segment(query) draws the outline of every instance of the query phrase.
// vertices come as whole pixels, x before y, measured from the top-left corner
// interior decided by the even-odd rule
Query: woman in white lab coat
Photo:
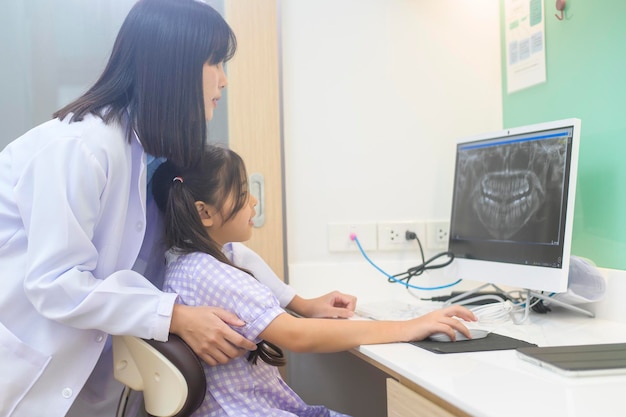
[[[217,308],[174,305],[176,294],[161,293],[163,248],[160,244],[161,221],[148,191],[151,175],[158,164],[167,158],[183,166],[193,166],[206,140],[206,120],[210,120],[226,82],[223,65],[233,54],[237,45],[232,31],[218,13],[199,0],[140,0],[132,9],[121,27],[108,64],[99,80],[82,97],[57,112],[54,119],[35,128],[11,143],[0,154],[0,416],[112,416],[120,387],[113,379],[108,334],[125,334],[166,341],[170,332],[179,334],[208,364],[224,363],[256,347],[229,327],[243,324],[236,316]],[[305,304],[320,314],[347,316],[354,308],[354,298],[337,293],[313,300],[303,300],[260,264],[256,255],[240,245],[233,247],[235,258],[274,290],[282,304],[298,311]]]

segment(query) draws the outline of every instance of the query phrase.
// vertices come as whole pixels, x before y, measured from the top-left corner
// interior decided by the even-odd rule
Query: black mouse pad
[[[428,350],[435,353],[457,353],[502,350],[509,350],[524,347],[536,346],[538,345],[521,340],[497,334],[498,333],[490,333],[485,338],[473,340],[450,342],[441,342],[430,340],[414,341],[410,343],[421,348]]]

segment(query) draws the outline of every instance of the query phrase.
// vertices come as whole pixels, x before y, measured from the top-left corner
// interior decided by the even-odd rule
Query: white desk
[[[514,350],[470,353],[436,354],[409,344],[393,344],[361,346],[345,356],[317,355],[300,367],[301,375],[295,372],[294,381],[306,396],[319,391],[321,386],[332,384],[332,391],[318,402],[330,404],[336,402],[336,407],[349,409],[351,404],[364,402],[364,395],[374,398],[367,407],[378,410],[376,414],[367,410],[354,416],[381,416],[384,405],[378,403],[377,391],[384,391],[384,382],[378,380],[390,376],[450,413],[444,414],[436,411],[411,414],[388,414],[393,417],[407,415],[432,416],[451,415],[485,417],[526,417],[535,414],[557,417],[626,417],[626,376],[588,377],[565,377],[518,359]],[[626,291],[626,271],[603,270],[607,278],[607,292],[605,300],[592,306],[598,317],[590,318],[581,314],[555,308],[546,315],[531,313],[527,324],[498,328],[498,333],[544,346],[626,342],[626,304],[621,300]],[[365,266],[358,264],[334,265],[296,265],[291,268],[291,282],[303,297],[313,297],[334,289],[357,295],[362,303],[389,298],[408,301],[405,290],[401,286],[389,284]],[[344,362],[359,365],[356,371],[360,372],[373,366],[383,371],[379,376],[359,374],[359,378],[352,377],[353,369],[335,371]],[[340,392],[343,385],[358,384],[357,388],[349,387]],[[319,371],[312,379],[311,368]],[[351,361],[347,357],[359,358]]]
[[[518,359],[514,350],[466,353],[441,354],[433,353],[409,344],[393,344],[361,346],[356,351],[357,355],[419,392],[421,388],[431,393],[443,402],[443,409],[448,408],[454,414],[490,417],[525,417],[535,413],[552,417],[625,416],[626,410],[622,402],[626,392],[626,376],[588,377],[565,377]],[[544,316],[532,315],[527,325],[512,325],[499,329],[498,333],[535,343],[541,346],[596,343],[626,342],[626,324],[579,316],[563,311],[554,311]]]

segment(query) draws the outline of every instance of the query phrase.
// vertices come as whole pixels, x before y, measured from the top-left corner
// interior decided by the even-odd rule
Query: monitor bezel
[[[448,246],[448,250],[455,254],[455,260],[450,270],[457,278],[485,283],[539,291],[554,292],[563,292],[567,290],[572,238],[576,189],[578,170],[578,160],[580,141],[580,119],[571,118],[523,126],[458,139],[455,149],[455,174],[453,178],[453,191],[457,175],[457,156],[459,147],[473,142],[504,138],[561,128],[572,128],[572,137],[569,167],[569,180],[567,193],[567,206],[565,212],[565,225],[563,239],[562,264],[558,267],[550,266],[526,265],[492,260],[472,259],[460,256],[455,251],[455,244],[453,235],[454,195],[450,215],[450,230]]]

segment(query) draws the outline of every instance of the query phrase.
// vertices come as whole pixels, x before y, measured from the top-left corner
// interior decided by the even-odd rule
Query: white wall
[[[500,129],[502,124],[500,58],[499,2],[487,0],[300,0],[281,2],[282,25],[283,91],[289,281],[306,294],[306,289],[295,284],[300,280],[322,275],[340,275],[336,264],[349,264],[360,272],[377,274],[358,253],[330,253],[327,248],[327,223],[336,222],[352,223],[409,220],[447,219],[449,215],[454,145],[459,137]],[[376,251],[371,255],[391,269],[417,260],[417,256]]]

